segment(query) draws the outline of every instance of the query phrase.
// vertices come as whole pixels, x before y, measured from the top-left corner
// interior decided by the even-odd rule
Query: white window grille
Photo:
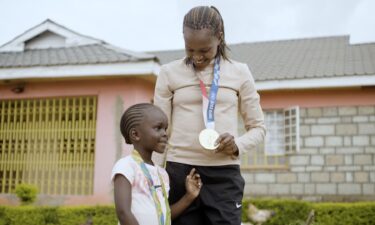
[[[285,144],[285,153],[290,154],[290,153],[294,153],[299,151],[300,138],[299,137],[299,119],[300,121],[299,112],[299,108],[300,107],[297,106],[285,109],[284,110],[284,124]]]
[[[264,168],[265,167],[285,167],[287,164],[287,160],[286,155],[299,151],[299,106],[287,108],[286,109],[265,111],[264,111],[266,130],[267,128],[267,134],[264,143],[260,144],[255,151],[249,152],[241,156],[241,163],[244,168],[249,167],[251,168],[256,167]],[[243,124],[241,120],[239,127],[243,127]],[[242,129],[240,133],[244,132]]]

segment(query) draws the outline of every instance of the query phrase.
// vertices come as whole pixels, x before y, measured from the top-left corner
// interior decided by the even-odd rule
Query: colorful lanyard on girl
[[[202,94],[202,105],[203,115],[204,121],[206,128],[215,130],[214,111],[216,103],[216,98],[219,86],[220,70],[220,57],[216,57],[214,63],[214,75],[210,90],[210,93],[209,98],[204,84],[202,80],[198,78],[200,82],[200,86]]]
[[[163,193],[165,202],[166,210],[166,219],[164,216],[159,198],[158,198],[155,186],[149,171],[146,166],[146,165],[138,152],[139,151],[133,150],[132,153],[132,157],[140,166],[143,172],[143,173],[147,179],[149,185],[149,189],[152,196],[155,204],[156,210],[159,220],[159,225],[170,225],[171,223],[171,215],[170,208],[166,191],[165,185],[162,178],[161,174],[158,172],[159,179],[161,183]]]

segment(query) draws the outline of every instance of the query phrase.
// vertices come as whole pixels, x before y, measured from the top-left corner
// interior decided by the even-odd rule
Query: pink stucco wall
[[[110,175],[112,167],[116,160],[120,146],[123,154],[127,154],[130,150],[131,146],[118,143],[124,143],[119,132],[118,118],[125,109],[133,104],[141,102],[148,102],[152,99],[154,86],[155,77],[148,77],[147,79],[131,77],[123,78],[112,78],[92,80],[57,81],[48,81],[28,82],[23,93],[17,94],[11,92],[12,85],[0,85],[0,99],[39,98],[63,96],[71,96],[94,95],[98,97],[97,112],[96,142],[95,161],[94,188],[94,192],[93,196],[45,196],[38,200],[43,204],[63,204],[67,205],[108,204],[112,204],[112,186],[110,182]],[[10,204],[14,204],[16,200],[12,196],[6,195],[0,195],[0,202]]]
[[[263,109],[279,109],[298,105],[299,106],[305,108],[318,107],[341,106],[356,106],[375,105],[375,87],[365,87],[361,88],[357,88],[345,89],[325,89],[305,90],[283,91],[266,91],[260,92],[261,100],[261,104]]]
[[[15,94],[10,91],[13,85],[0,85],[0,99],[35,98],[44,97],[92,95],[98,96],[97,122],[94,188],[94,196],[44,196],[41,202],[43,204],[85,205],[106,204],[112,204],[112,186],[109,179],[112,167],[118,156],[119,143],[124,143],[120,134],[117,121],[122,111],[131,105],[140,102],[148,102],[152,99],[155,77],[148,77],[148,79],[141,79],[133,77],[128,77],[124,78],[118,78],[90,80],[60,81],[47,81],[31,82],[26,84],[24,93]],[[293,91],[266,91],[260,92],[261,98],[261,104],[264,109],[272,109],[283,108],[296,105],[303,107],[346,106],[359,105],[375,105],[375,88],[366,88],[336,89],[297,90]],[[15,204],[16,199],[8,195],[0,195],[0,204]],[[130,145],[120,144],[122,154],[128,154],[131,148]]]

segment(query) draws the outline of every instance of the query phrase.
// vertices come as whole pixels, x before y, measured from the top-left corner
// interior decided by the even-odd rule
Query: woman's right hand
[[[217,153],[221,152],[222,153],[226,154],[232,157],[232,159],[236,159],[237,158],[239,154],[239,150],[235,142],[235,140],[234,136],[228,133],[224,133],[219,136],[220,137],[216,140],[216,144],[220,144],[219,145],[215,151]]]

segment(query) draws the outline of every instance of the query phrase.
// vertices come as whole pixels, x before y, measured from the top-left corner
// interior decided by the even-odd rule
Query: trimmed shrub
[[[26,205],[31,204],[35,201],[38,193],[38,189],[36,186],[29,184],[18,184],[15,189],[15,193],[20,200],[22,205]]]
[[[250,202],[260,209],[270,209],[276,212],[275,216],[262,225],[303,225],[310,211],[313,209],[315,210],[315,216],[314,225],[373,225],[375,220],[375,202],[349,203],[312,203],[294,200],[270,199],[243,200],[243,221],[247,222],[246,210],[249,203]],[[117,224],[117,219],[114,206],[95,206],[73,207],[47,207],[25,206],[20,207],[8,206],[0,206],[0,225],[84,225],[92,223],[94,225],[112,225]]]
[[[95,215],[93,218],[93,224],[96,225],[113,225],[118,223],[117,218],[116,211],[115,213],[115,208],[110,206],[105,207],[101,206],[97,206],[95,209]]]
[[[7,217],[4,215],[6,215],[5,212],[6,208],[1,206],[0,207],[0,225],[4,225],[9,224],[8,221]]]
[[[260,209],[274,210],[276,212],[275,216],[262,225],[302,225],[307,218],[310,211],[314,209],[315,213],[314,225],[375,225],[375,202],[342,203],[313,203],[295,200],[271,199],[252,199],[250,200],[244,200],[242,217],[243,221],[249,221],[246,215],[246,210],[249,203],[250,202]]]
[[[254,199],[250,201],[245,200],[243,206],[242,211],[243,209],[242,217],[243,221],[248,221],[252,222],[247,217],[246,213],[249,202],[250,202],[260,209],[269,209],[275,211],[275,215],[268,221],[263,225],[296,225],[300,224],[306,219],[308,214],[312,207],[306,202],[296,200],[284,199],[286,200],[276,199]]]
[[[315,223],[317,225],[346,225],[350,224],[361,225],[371,225],[375,224],[375,202],[362,202],[360,203],[317,203],[313,204],[313,208],[314,208],[316,212],[316,216]]]
[[[4,214],[5,218],[4,219],[5,223],[3,224],[8,225],[23,225],[28,224],[32,225],[36,224],[41,225],[47,225],[44,221],[43,209],[41,208],[36,208],[32,206],[25,206],[23,207],[5,207]]]
[[[59,225],[70,225],[77,224],[75,225],[85,224],[91,221],[95,225],[110,225],[117,224],[117,219],[114,207],[110,206],[100,206],[92,207],[86,206],[84,207],[64,207],[59,209],[58,217],[60,222]]]
[[[47,207],[25,206],[20,207],[0,206],[0,225],[70,225],[90,224],[87,222],[92,222],[93,225],[112,225],[117,224],[117,218],[115,212],[115,208],[112,206],[100,206],[92,207],[88,206],[82,207]]]
[[[64,207],[59,209],[58,215],[60,223],[59,224],[61,225],[84,224],[89,220],[91,219],[94,214],[94,208],[92,207]]]

